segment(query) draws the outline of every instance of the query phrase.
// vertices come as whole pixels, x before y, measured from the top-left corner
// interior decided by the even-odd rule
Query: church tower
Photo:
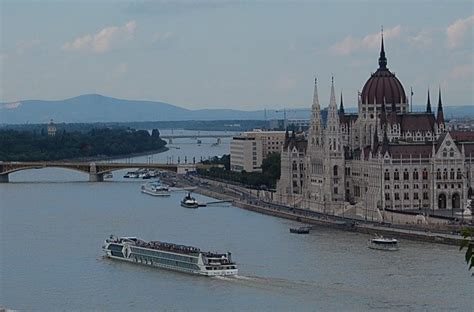
[[[342,138],[342,134],[340,128],[340,122],[339,113],[336,101],[334,86],[334,78],[332,78],[330,100],[328,112],[327,124],[324,133],[325,141],[326,143],[324,147],[325,155],[323,163],[324,170],[323,189],[323,200],[328,201],[344,201],[345,197],[344,186],[344,172],[345,168],[344,153]]]

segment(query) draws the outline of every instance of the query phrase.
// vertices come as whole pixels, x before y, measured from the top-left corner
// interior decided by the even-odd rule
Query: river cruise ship
[[[369,248],[374,249],[388,251],[395,251],[399,250],[398,242],[396,239],[392,238],[385,238],[381,236],[380,237],[376,237],[369,240],[368,245]]]
[[[135,237],[116,237],[112,235],[105,241],[103,248],[106,257],[145,265],[205,276],[225,276],[236,275],[238,271],[236,264],[232,261],[230,252],[224,253],[203,252],[199,248],[157,241],[146,242]]]
[[[154,181],[145,184],[141,186],[141,191],[146,194],[154,196],[170,196],[170,192],[168,186],[167,186],[163,184],[159,181]]]

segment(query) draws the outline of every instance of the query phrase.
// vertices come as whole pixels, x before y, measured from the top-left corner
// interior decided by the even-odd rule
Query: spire
[[[428,87],[427,103],[426,109],[426,113],[432,113],[430,99],[430,92]]]
[[[374,132],[373,145],[372,149],[373,153],[377,153],[375,152],[377,151],[379,146],[378,131],[378,120],[376,119],[375,131]]]
[[[381,106],[381,115],[380,113],[381,126],[383,126],[386,122],[386,116],[387,118],[386,114],[385,101],[385,96],[384,98],[384,102]]]
[[[340,114],[344,114],[344,110],[343,99],[342,93],[341,91],[340,100],[340,106],[339,110]]]
[[[381,35],[381,47],[379,59],[379,69],[387,69],[386,64],[387,66],[387,60],[385,54],[384,47],[383,32],[383,28],[382,26]]]
[[[383,154],[389,150],[389,142],[387,132],[387,128],[385,125],[384,130],[384,134],[382,144],[382,152]]]
[[[317,78],[315,78],[314,83],[314,88],[313,103],[313,107],[319,107],[319,102],[317,86]]]
[[[438,124],[443,123],[444,123],[444,116],[442,104],[441,95],[441,90],[439,87],[439,94],[438,105],[437,116],[437,120]]]
[[[337,105],[335,96],[334,83],[334,77],[332,77],[331,92],[330,98],[330,102],[329,107],[333,107],[337,109]]]

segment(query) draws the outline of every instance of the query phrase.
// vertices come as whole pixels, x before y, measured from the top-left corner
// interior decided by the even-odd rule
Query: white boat
[[[113,174],[111,173],[107,173],[105,174],[104,175],[104,179],[109,179],[113,178]]]
[[[153,181],[142,185],[141,189],[142,193],[148,194],[154,196],[170,196],[170,192],[168,186],[167,186],[163,184],[159,181]]]
[[[205,252],[195,247],[179,245],[175,244],[156,241],[145,242],[135,237],[116,237],[111,235],[109,239],[106,239],[102,248],[106,257],[119,260],[183,272],[207,276],[229,276],[236,275],[238,271],[236,263],[232,261],[230,252],[224,253]]]
[[[190,195],[190,193],[188,193],[183,199],[181,202],[181,206],[187,208],[198,208],[199,206],[199,204],[195,198]]]
[[[377,237],[370,239],[368,243],[368,247],[372,249],[388,251],[395,251],[399,250],[399,246],[397,240],[393,238],[385,238],[382,236],[377,236]]]

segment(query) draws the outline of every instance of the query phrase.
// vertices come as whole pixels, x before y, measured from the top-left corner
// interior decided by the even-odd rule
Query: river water
[[[0,185],[0,307],[23,310],[100,310],[237,311],[366,311],[370,310],[405,311],[471,311],[474,304],[474,282],[457,247],[402,240],[400,252],[381,252],[366,248],[367,235],[320,228],[307,235],[291,235],[288,230],[295,222],[250,212],[228,205],[187,209],[180,207],[179,202],[185,193],[175,192],[168,198],[156,198],[139,193],[142,181],[121,179],[124,171],[116,171],[111,182],[89,183],[87,175],[62,169],[25,170],[9,176],[11,183]],[[231,251],[239,266],[239,276],[235,278],[206,278],[103,259],[101,248],[104,239],[111,234],[137,236],[147,240],[159,240],[192,245],[205,250]],[[152,157],[144,156],[126,161],[165,161],[171,157],[204,157],[228,153],[230,139],[224,139],[220,146],[210,146],[216,139],[204,139],[200,147],[193,138],[174,141],[180,147]],[[202,202],[211,199],[196,195]]]

